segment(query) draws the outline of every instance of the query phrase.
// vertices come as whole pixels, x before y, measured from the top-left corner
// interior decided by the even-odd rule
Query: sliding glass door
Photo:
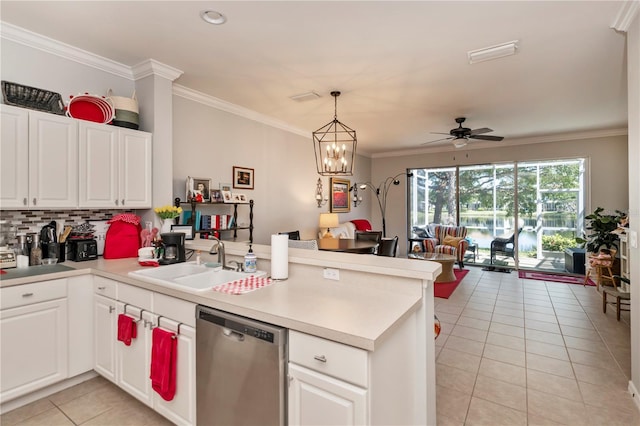
[[[575,246],[574,238],[582,227],[584,207],[584,159],[518,163],[508,163],[411,170],[416,178],[409,181],[409,235],[414,227],[423,227],[433,223],[466,226],[471,249],[465,254],[465,263],[508,267],[553,270],[564,270],[564,248]],[[491,255],[491,242],[498,238],[508,238],[513,237],[513,249]]]

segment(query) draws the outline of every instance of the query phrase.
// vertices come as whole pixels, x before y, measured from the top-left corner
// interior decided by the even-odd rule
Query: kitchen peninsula
[[[139,394],[137,388],[130,390],[131,381],[123,380],[123,372],[99,368],[105,356],[99,342],[104,342],[100,325],[101,313],[110,314],[112,301],[116,312],[126,311],[145,318],[152,313],[168,318],[166,327],[184,324],[183,329],[195,331],[195,303],[287,328],[290,334],[289,361],[289,424],[295,424],[318,414],[301,411],[297,400],[309,387],[305,380],[326,378],[326,383],[356,392],[359,396],[349,408],[352,423],[409,424],[435,424],[435,356],[433,338],[433,280],[440,272],[440,265],[428,262],[341,253],[289,249],[289,278],[253,292],[237,296],[212,291],[204,292],[174,289],[137,280],[129,276],[129,272],[141,269],[136,259],[104,260],[77,263],[65,262],[75,270],[46,275],[9,279],[7,273],[0,282],[3,302],[8,292],[31,286],[56,281],[60,287],[58,299],[67,298],[65,309],[70,321],[81,313],[90,317],[86,321],[93,323],[91,340],[97,343],[91,346],[91,368],[114,382],[177,424],[194,424],[194,377],[189,377],[184,386],[190,388],[182,415],[173,417],[172,410],[179,413],[180,407],[166,406],[153,398],[153,392]],[[311,346],[330,352],[336,347],[347,355],[334,358],[339,365],[328,363],[317,366],[300,356],[300,349]],[[270,271],[270,246],[254,245],[259,270]],[[226,242],[227,257],[240,259],[247,251],[246,244]],[[89,299],[90,313],[74,305],[80,303],[72,287]],[[83,373],[70,362],[58,381]],[[208,253],[210,242],[193,240],[187,247]],[[338,269],[339,281],[323,279],[324,268]],[[24,394],[3,399],[3,411],[12,407]],[[186,331],[183,351],[188,354],[190,333]],[[19,308],[2,304],[2,320],[8,311]],[[123,364],[129,359],[116,356],[117,360],[108,362]],[[69,345],[68,358],[78,351]],[[74,334],[70,328],[67,338],[74,340]],[[101,301],[107,305],[92,304],[91,300]],[[196,375],[193,368],[183,375]],[[113,342],[107,334],[107,347]],[[362,375],[348,372],[362,370]],[[81,278],[82,284],[71,285]],[[167,315],[164,310],[174,310]],[[66,280],[69,286],[63,289]]]

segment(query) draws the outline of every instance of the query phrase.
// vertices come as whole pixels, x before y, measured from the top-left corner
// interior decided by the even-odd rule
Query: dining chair
[[[294,231],[286,232],[281,232],[278,234],[283,235],[288,235],[290,241],[291,240],[300,240],[300,231],[298,230]]]
[[[315,240],[300,240],[290,239],[288,242],[288,247],[292,248],[296,248],[312,250],[319,250],[317,241]]]
[[[398,244],[398,235],[393,238],[382,238],[378,246],[377,253],[378,256],[396,257],[397,248]]]
[[[375,241],[375,242],[379,243],[382,237],[382,232],[380,231],[356,231],[355,234],[355,240],[366,241]]]

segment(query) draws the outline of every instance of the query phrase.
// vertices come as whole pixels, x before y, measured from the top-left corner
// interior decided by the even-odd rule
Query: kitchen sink
[[[143,269],[130,272],[128,275],[140,280],[156,284],[182,289],[190,289],[196,291],[204,291],[209,290],[214,287],[251,276],[262,277],[266,276],[266,272],[262,271],[257,271],[253,273],[249,273],[237,271],[224,270],[220,268],[210,268],[205,265],[198,265],[194,263],[176,263],[178,264],[167,265],[154,268]]]

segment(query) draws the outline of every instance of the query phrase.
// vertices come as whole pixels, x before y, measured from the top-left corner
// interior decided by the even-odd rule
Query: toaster
[[[83,261],[94,260],[98,258],[98,254],[97,243],[95,239],[80,239],[76,240],[69,240],[68,243],[69,247],[67,255],[67,259],[78,262],[79,261]]]

